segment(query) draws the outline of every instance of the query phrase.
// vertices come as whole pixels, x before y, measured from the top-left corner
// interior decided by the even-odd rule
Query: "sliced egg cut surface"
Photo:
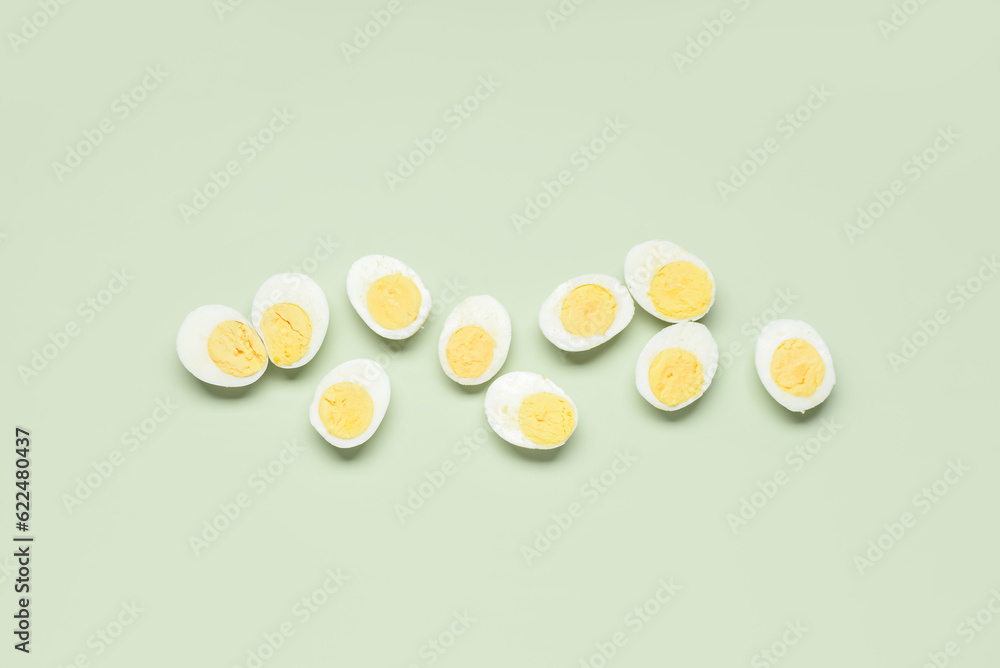
[[[640,353],[635,370],[636,385],[641,395],[652,405],[660,410],[669,411],[677,410],[689,405],[701,397],[710,385],[718,367],[719,356],[717,343],[707,328],[699,323],[687,322],[668,326],[652,337]]]
[[[516,446],[533,449],[547,449],[561,446],[569,439],[578,424],[577,409],[570,397],[554,383],[540,374],[528,372],[511,372],[496,379],[488,389],[485,399],[485,408],[488,422],[495,432],[506,441]]]
[[[661,320],[673,323],[698,320],[706,314],[714,303],[716,291],[714,276],[705,263],[693,254],[670,241],[649,241],[637,245],[630,250],[625,260],[625,277],[628,288],[637,303],[648,312]]]
[[[771,322],[762,329],[757,339],[755,361],[759,377],[770,395],[780,404],[789,410],[803,413],[823,402],[829,395],[836,381],[832,356],[824,340],[810,324],[797,320],[784,319]]]
[[[330,443],[339,448],[350,448],[360,445],[370,439],[383,420],[390,400],[391,391],[388,375],[377,362],[367,359],[356,359],[341,364],[328,373],[318,384],[309,412],[310,422],[319,434]]]
[[[236,310],[222,305],[207,305],[198,308],[186,316],[179,329],[176,342],[179,359],[188,371],[204,382],[223,387],[242,387],[255,382],[265,371],[268,360],[265,345],[249,321]]]
[[[574,278],[559,285],[544,302],[539,313],[539,327],[548,340],[562,350],[573,352],[589,350],[606,342],[622,331],[634,316],[634,304],[628,290],[610,275],[588,274]]]
[[[448,377],[461,385],[478,385],[490,380],[504,364],[509,351],[511,340],[511,322],[507,310],[494,298],[484,294],[467,298],[458,304],[446,318],[439,341],[438,349],[441,366]]]
[[[252,302],[251,317],[254,326],[263,340],[270,359],[277,367],[296,368],[308,363],[317,353],[327,333],[329,322],[329,308],[327,299],[323,291],[315,281],[306,275],[294,273],[282,273],[271,277],[260,286]]]
[[[420,278],[409,266],[397,259],[383,255],[370,255],[358,259],[350,268],[347,275],[347,294],[352,305],[367,325],[374,331],[385,338],[397,340],[409,338],[422,327],[431,310],[431,297]]]

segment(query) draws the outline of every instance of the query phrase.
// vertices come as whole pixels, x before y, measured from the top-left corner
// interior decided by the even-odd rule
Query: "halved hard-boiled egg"
[[[574,278],[559,285],[544,302],[539,313],[539,325],[543,333],[554,345],[563,350],[573,352],[589,350],[609,340],[622,331],[634,316],[634,303],[627,289],[611,276],[596,274],[589,274]]]
[[[489,424],[500,437],[513,445],[534,449],[546,449],[562,446],[572,434],[578,423],[577,409],[569,396],[554,383],[540,374],[528,372],[510,372],[496,379],[487,391],[485,399],[485,411]]]
[[[272,276],[261,285],[253,299],[250,319],[264,342],[270,360],[277,366],[285,368],[297,368],[309,362],[317,353],[326,335],[329,322],[329,306],[324,292],[314,280],[304,274],[292,273],[283,273]]]
[[[508,312],[499,301],[487,294],[467,298],[458,304],[446,318],[439,341],[439,359],[444,372],[454,381],[463,385],[478,385],[491,379],[499,370],[505,362],[511,344],[511,322]]]
[[[636,386],[642,396],[652,405],[660,410],[671,411],[685,407],[701,397],[710,385],[718,367],[719,351],[715,339],[705,326],[694,322],[685,322],[669,326],[654,335],[640,353],[636,368]]]
[[[831,353],[821,336],[808,324],[799,320],[782,319],[770,322],[761,331],[757,339],[755,359],[758,374],[765,388],[778,403],[791,411],[804,412],[822,403],[829,395],[836,381]]]
[[[697,320],[706,314],[714,303],[716,291],[714,278],[707,265],[693,254],[671,242],[654,240],[639,244],[632,248],[627,255],[624,268],[626,283],[630,292],[640,306],[659,319],[673,323]]]
[[[310,422],[325,440],[339,448],[352,448],[369,440],[382,422],[390,400],[390,384],[388,376],[381,365],[371,359],[356,359],[341,364],[328,373],[319,383],[309,410]]]
[[[430,294],[417,274],[409,266],[397,259],[383,255],[370,255],[361,258],[352,264],[347,275],[347,293],[352,305],[367,325],[380,336],[396,340],[409,338],[421,328],[431,311],[431,299]]]
[[[268,359],[265,345],[249,321],[233,308],[221,305],[205,305],[194,310],[185,317],[178,332],[176,343],[178,355],[185,368],[203,382],[224,387],[241,387],[251,384],[261,377],[267,367]]]

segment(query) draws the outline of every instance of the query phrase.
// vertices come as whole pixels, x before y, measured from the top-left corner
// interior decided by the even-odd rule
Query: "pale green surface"
[[[68,4],[22,50],[2,57],[4,133],[0,265],[6,291],[4,421],[33,431],[34,653],[26,658],[4,646],[2,665],[66,666],[81,652],[100,666],[246,665],[246,651],[287,620],[297,632],[265,666],[429,666],[419,649],[466,609],[478,620],[435,666],[577,666],[620,629],[629,639],[610,665],[745,666],[797,619],[810,629],[781,666],[919,666],[953,638],[962,650],[952,665],[973,668],[1000,661],[1000,619],[966,644],[954,627],[981,608],[1000,581],[996,420],[1000,281],[992,281],[960,312],[946,295],[1000,248],[996,219],[998,6],[986,0],[930,3],[886,42],[874,25],[893,11],[888,2],[717,4],[587,3],[553,33],[543,14],[553,3],[406,2],[390,26],[349,65],[337,47],[382,4],[268,3],[249,0],[220,22],[209,1],[145,5],[109,0]],[[666,416],[645,403],[634,388],[634,358],[660,324],[642,310],[617,340],[594,352],[566,358],[537,331],[537,308],[557,283],[586,272],[619,275],[628,248],[648,238],[670,238],[698,254],[715,271],[718,302],[705,320],[722,347],[754,342],[739,331],[785,287],[799,297],[788,315],[815,325],[833,351],[839,382],[827,404],[803,418],[780,408],[761,387],[748,351],[690,409]],[[577,433],[557,454],[532,457],[493,435],[472,459],[462,462],[451,446],[484,426],[483,395],[452,384],[440,369],[436,348],[445,308],[389,362],[392,404],[375,438],[350,455],[335,451],[312,430],[305,413],[319,379],[339,362],[387,350],[352,311],[343,287],[348,265],[368,252],[398,256],[417,270],[439,302],[451,280],[464,296],[489,293],[506,305],[514,322],[513,347],[503,371],[533,370],[550,376],[575,399],[582,415]],[[273,368],[247,391],[214,391],[186,373],[173,349],[183,315],[205,303],[224,303],[246,312],[260,282],[313,254],[319,236],[341,245],[312,272],[330,299],[332,327],[319,356],[297,373]],[[282,105],[298,117],[202,214],[185,226],[177,207]],[[851,246],[842,226],[949,124],[962,138],[873,227]],[[835,94],[734,197],[722,203],[714,184],[821,83]],[[170,74],[73,174],[58,183],[49,164],[110,112],[111,102],[141,80],[147,64]],[[959,457],[973,470],[862,577],[851,560]],[[841,422],[843,430],[736,536],[725,519],[827,419]],[[150,415],[158,397],[181,406],[81,507],[69,514],[60,498],[120,443],[120,434]],[[382,173],[436,127],[447,128],[448,141],[394,193]],[[574,182],[534,224],[517,234],[509,217],[562,169],[574,170]],[[726,6],[737,21],[682,75],[670,56]],[[194,556],[187,537],[244,490],[254,502],[200,557]],[[912,362],[895,374],[885,357],[940,307],[952,318]],[[71,319],[82,332],[26,389],[15,370]],[[583,502],[584,515],[531,567],[519,550],[572,502]],[[459,471],[403,526],[393,508],[448,457]],[[682,591],[638,635],[623,623],[627,612],[653,594],[660,578],[673,578]],[[304,626],[290,609],[338,566],[352,579]],[[571,154],[616,116],[629,128],[585,173],[575,171]],[[448,128],[441,115],[491,74],[502,85],[461,128]],[[86,641],[133,598],[146,610],[101,657]],[[101,289],[120,266],[136,278],[94,321],[86,324],[76,305]],[[261,496],[246,481],[293,437],[305,450]],[[610,465],[620,448],[639,459],[594,505],[581,496],[580,486]],[[12,31],[37,5],[21,0],[5,5],[3,26]],[[10,577],[2,570],[2,610],[13,608]],[[4,454],[0,469],[10,504],[12,458]]]

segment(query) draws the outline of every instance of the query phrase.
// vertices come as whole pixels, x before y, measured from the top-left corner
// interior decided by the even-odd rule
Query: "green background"
[[[587,2],[553,30],[545,15],[559,3],[409,2],[350,64],[339,47],[387,3],[246,2],[220,17],[209,0],[157,4],[103,0],[68,3],[24,45],[4,52],[0,270],[5,287],[3,421],[32,431],[33,643],[30,657],[3,647],[3,665],[68,666],[79,653],[100,666],[242,665],[265,634],[290,621],[296,630],[266,666],[431,666],[425,646],[465,610],[476,620],[435,666],[578,666],[620,630],[629,640],[606,665],[748,666],[796,620],[810,630],[779,662],[788,666],[920,666],[953,639],[962,652],[949,664],[970,668],[1000,661],[1000,619],[966,643],[955,627],[984,606],[1000,582],[996,421],[1000,279],[989,282],[960,310],[947,296],[1000,249],[995,208],[1000,7],[987,0],[928,3],[886,40],[876,24],[894,13],[890,2],[797,3]],[[695,405],[669,416],[652,409],[634,389],[634,359],[661,324],[642,310],[614,341],[588,354],[562,355],[537,330],[537,309],[556,284],[585,272],[620,276],[628,248],[650,238],[671,239],[699,255],[715,272],[719,296],[705,323],[723,348],[754,345],[744,328],[786,289],[797,298],[786,315],[812,323],[832,350],[839,381],[827,403],[803,417],[785,411],[767,395],[745,350]],[[270,370],[246,391],[217,391],[188,374],[175,356],[175,335],[185,314],[204,303],[222,303],[244,311],[266,277],[296,267],[307,270],[327,292],[331,327],[317,358],[299,371]],[[545,373],[572,396],[581,414],[577,433],[555,453],[533,454],[510,447],[485,426],[482,388],[469,392],[448,380],[438,364],[437,339],[449,306],[474,294],[491,294],[508,307],[514,339],[504,371]],[[350,454],[334,450],[311,428],[305,413],[319,379],[345,359],[388,354],[392,401],[376,437]],[[349,264],[369,252],[397,256],[417,270],[441,308],[402,349],[389,349],[352,311],[343,286]],[[725,519],[818,431],[825,419],[843,427],[737,534]],[[737,194],[723,201],[715,185],[770,136],[781,146]],[[390,191],[383,174],[439,126],[448,138],[404,184]],[[843,228],[896,178],[907,188],[883,217],[851,244]],[[74,172],[58,180],[51,165],[107,116],[116,127]],[[919,519],[879,562],[860,573],[853,559],[907,510]],[[242,173],[188,224],[178,208],[234,158]],[[244,491],[253,503],[197,557],[188,539]],[[574,182],[530,225],[518,231],[510,218],[565,168]],[[448,458],[458,471],[404,524],[394,509]],[[949,319],[911,361],[894,371],[887,357],[941,308]],[[672,57],[726,8],[736,19],[681,73]],[[117,448],[125,461],[83,504],[68,511],[63,498]],[[251,163],[237,149],[278,107],[296,117]],[[575,501],[584,513],[530,566],[521,550]],[[910,500],[960,458],[971,470],[925,515]],[[351,579],[305,624],[291,609],[337,568]],[[961,138],[914,183],[903,166],[949,125]],[[574,151],[598,135],[608,117],[628,128],[587,170],[573,166]],[[672,577],[681,591],[637,634],[624,618]],[[806,101],[811,86],[826,86],[833,96],[789,139],[774,124]],[[37,376],[24,383],[17,370],[71,322],[80,331]],[[101,655],[87,641],[133,599],[145,611]],[[157,65],[169,75],[122,121],[110,106]],[[501,86],[456,130],[442,116],[491,75]],[[159,398],[179,406],[134,453],[122,445],[122,434],[151,416]],[[303,451],[260,495],[247,482],[293,438]],[[638,460],[592,504],[580,487],[609,467],[620,449]],[[88,323],[79,307],[123,268],[135,279]],[[13,33],[40,6],[21,0],[5,4],[1,26]],[[467,462],[452,447],[484,427],[489,438]],[[14,610],[10,559],[0,574],[4,618]],[[13,435],[0,469],[12,511]]]

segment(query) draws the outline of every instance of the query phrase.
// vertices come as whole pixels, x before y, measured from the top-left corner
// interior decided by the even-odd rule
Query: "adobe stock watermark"
[[[431,637],[421,645],[417,653],[420,660],[408,663],[407,668],[419,668],[432,665],[447,654],[460,638],[461,640],[477,621],[467,610],[454,612],[446,628]]]
[[[65,508],[70,515],[86,501],[93,496],[94,492],[113,476],[126,461],[129,453],[135,453],[145,446],[161,425],[169,419],[180,406],[172,401],[169,397],[155,399],[152,411],[121,434],[120,441],[123,448],[112,450],[106,458],[91,462],[90,470],[84,476],[75,478],[75,486],[72,492],[63,494],[61,498]]]
[[[952,316],[966,307],[1000,271],[1000,264],[997,260],[997,256],[994,254],[989,257],[983,256],[976,271],[964,281],[955,285],[946,295],[946,304],[953,306],[950,310],[944,307],[939,308],[926,320],[918,319],[916,328],[908,335],[901,338],[900,347],[887,353],[887,361],[894,372],[898,372],[902,367],[908,364],[939,334],[943,327],[951,322]]]
[[[332,241],[329,235],[316,237],[316,244],[311,252],[291,266],[285,274],[291,274],[281,278],[281,285],[276,287],[267,295],[261,295],[259,302],[255,299],[255,305],[251,312],[251,321],[257,321],[270,308],[283,301],[289,290],[296,290],[303,282],[299,274],[310,275],[316,271],[321,264],[329,260],[342,245]]]
[[[947,641],[940,649],[927,652],[927,660],[920,668],[946,668],[954,659],[960,655],[963,647],[959,640],[967,647],[971,643],[991,626],[994,620],[1000,617],[1000,588],[995,587],[989,591],[990,598],[980,608],[966,616],[955,628],[956,639]]]
[[[769,668],[775,665],[788,654],[789,649],[797,644],[809,630],[799,620],[787,622],[780,638],[774,641],[753,656],[750,662],[751,668]]]
[[[46,342],[31,351],[27,364],[19,364],[15,370],[26,388],[32,379],[36,378],[69,346],[70,342],[82,333],[84,327],[90,324],[109,307],[134,279],[127,268],[124,267],[120,270],[113,270],[110,279],[105,286],[79,303],[76,312],[81,320],[71,319],[54,332],[49,331]]]
[[[66,666],[59,664],[58,668],[89,668],[92,661],[105,654],[125,632],[129,628],[134,624],[145,610],[133,600],[129,602],[122,602],[110,621],[88,636],[86,642],[87,650],[78,652]]]
[[[456,131],[462,127],[480,107],[482,103],[489,99],[502,84],[494,79],[492,75],[479,76],[477,85],[472,92],[446,109],[441,116],[446,127],[437,127],[423,137],[418,138],[413,141],[416,148],[405,154],[401,153],[397,156],[397,166],[395,170],[384,171],[385,182],[392,193],[408,178],[414,175],[419,168],[436,152],[438,146],[445,143],[449,138],[449,130]]]
[[[908,531],[913,529],[917,525],[918,521],[940,503],[944,498],[971,470],[968,466],[964,465],[961,459],[948,461],[948,467],[939,478],[913,495],[911,499],[912,510],[907,510],[901,513],[896,520],[883,524],[882,531],[876,538],[869,540],[865,550],[853,557],[853,562],[860,575],[863,576],[906,536]]]
[[[169,73],[162,70],[160,64],[146,67],[144,76],[138,83],[114,99],[110,104],[110,114],[98,121],[94,127],[86,127],[82,132],[82,139],[78,139],[75,143],[65,145],[65,151],[62,162],[53,159],[51,166],[57,181],[61,183],[70,174],[83,165],[84,161],[118,128],[120,123],[128,119],[150,95],[155,90],[165,81]]]
[[[232,184],[233,180],[243,172],[243,168],[251,163],[275,141],[291,124],[297,117],[284,107],[279,108],[275,107],[267,121],[256,131],[248,135],[237,145],[235,157],[225,162],[221,169],[209,171],[207,178],[203,179],[202,184],[193,188],[191,200],[179,203],[179,212],[185,224],[189,224],[195,218],[200,215]]]
[[[239,7],[243,6],[245,0],[213,0],[212,7],[220,21],[224,21],[228,15],[236,11]]]
[[[218,512],[203,521],[198,532],[189,535],[188,543],[197,558],[240,518],[252,504],[255,498],[262,495],[286,472],[288,467],[296,461],[306,449],[294,438],[283,442],[281,450],[276,456],[250,474],[246,481],[246,489],[239,492],[231,499],[218,504]]]
[[[37,0],[39,10],[22,17],[18,31],[9,31],[7,36],[13,52],[16,54],[44,29],[61,11],[63,7],[69,4],[70,0]]]
[[[563,193],[566,189],[574,184],[576,176],[588,170],[622,135],[629,126],[616,117],[607,117],[601,130],[593,138],[577,147],[570,155],[570,168],[562,169],[557,172],[551,181],[544,178],[535,194],[525,198],[525,205],[522,210],[511,215],[511,221],[516,231],[520,234],[524,228],[534,224],[540,217]]]
[[[333,257],[342,246],[341,242],[336,242],[332,240],[330,235],[317,236],[312,250],[293,264],[288,271],[291,273],[299,273],[311,276],[326,262]]]
[[[402,526],[415,515],[461,468],[462,464],[467,463],[488,442],[488,434],[482,426],[454,442],[451,449],[453,456],[444,459],[435,467],[425,473],[417,484],[408,488],[406,497],[403,503],[395,503],[393,508]]]
[[[903,0],[901,3],[893,3],[891,12],[888,18],[878,19],[876,25],[884,41],[888,41],[891,36],[903,28],[920,10],[930,0]]]
[[[0,561],[0,584],[3,584],[13,574],[17,574],[18,569],[17,565],[13,562],[9,556]]]
[[[799,300],[799,296],[794,294],[790,288],[780,288],[774,291],[775,296],[769,306],[762,309],[760,313],[750,318],[743,323],[738,331],[745,338],[734,340],[724,348],[720,348],[720,357],[716,377],[721,375],[749,350],[754,350],[756,339],[763,327],[787,313],[794,304]]]
[[[764,140],[761,145],[746,150],[747,158],[731,164],[729,177],[725,180],[718,180],[715,185],[723,203],[744,187],[748,182],[783,146],[779,139],[772,136]],[[782,140],[790,140],[813,118],[815,113],[822,109],[834,95],[832,91],[828,90],[825,84],[810,87],[809,92],[802,104],[780,117],[774,124],[774,128]]]
[[[626,449],[619,449],[611,463],[603,470],[583,483],[579,489],[579,496],[588,503],[586,507],[582,501],[573,500],[564,508],[550,515],[550,522],[540,529],[536,530],[532,539],[527,543],[521,545],[520,551],[528,566],[532,565],[572,528],[585,513],[587,507],[599,501],[611,488],[615,486],[623,475],[639,460]]]
[[[804,469],[842,430],[844,426],[832,418],[824,418],[815,434],[803,443],[795,446],[786,452],[784,459],[789,468],[779,467],[770,476],[756,483],[756,490],[741,498],[739,508],[734,512],[726,514],[726,520],[734,535],[738,534],[739,530],[747,526],[778,494],[790,481],[794,477]]]
[[[244,664],[235,663],[233,668],[260,668],[275,655],[296,632],[307,623],[328,604],[334,595],[338,594],[351,577],[343,573],[341,567],[326,569],[322,581],[294,603],[290,611],[290,617],[280,623],[272,630],[262,634],[260,642],[246,649]]]
[[[736,22],[742,12],[750,8],[754,0],[731,0],[737,6],[738,12],[728,8],[724,9],[715,16],[702,22],[703,29],[689,36],[683,49],[673,51],[673,60],[678,72],[683,74],[686,68],[690,67],[723,35],[727,28]]]
[[[856,239],[873,227],[907,192],[907,181],[911,184],[918,182],[925,173],[947,152],[952,148],[961,136],[949,126],[937,128],[935,139],[920,152],[910,156],[901,166],[902,178],[894,178],[884,189],[876,189],[868,203],[857,209],[857,215],[854,223],[844,223],[843,229],[848,241],[853,245]]]
[[[371,20],[355,28],[350,42],[341,41],[339,46],[348,64],[352,63],[354,58],[358,56],[371,45],[404,9],[411,4],[412,0],[389,0],[385,7],[370,11]]]
[[[622,624],[624,628],[613,632],[605,639],[594,644],[595,651],[585,658],[579,661],[578,668],[605,668],[629,642],[632,638],[646,628],[674,599],[681,589],[672,577],[658,580],[654,592],[647,598],[624,615]]]
[[[555,32],[559,26],[565,23],[575,15],[578,8],[586,4],[589,0],[561,0],[554,8],[546,10],[544,16],[552,31]]]

